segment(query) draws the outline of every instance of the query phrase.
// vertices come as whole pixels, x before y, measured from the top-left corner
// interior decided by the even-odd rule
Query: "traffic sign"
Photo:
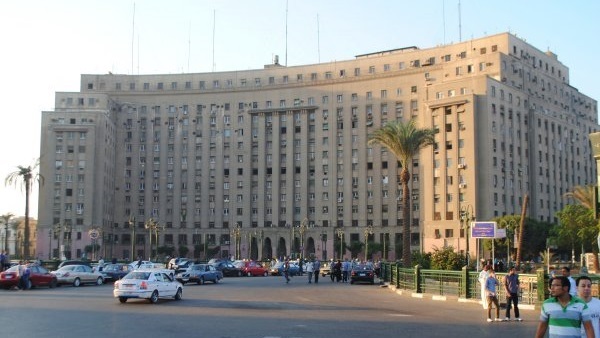
[[[496,230],[496,222],[471,222],[471,238],[495,238]]]

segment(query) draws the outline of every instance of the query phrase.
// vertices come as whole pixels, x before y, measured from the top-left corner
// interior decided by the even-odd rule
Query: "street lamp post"
[[[365,262],[369,261],[368,260],[368,243],[369,235],[372,235],[373,233],[373,227],[372,225],[368,225],[364,230],[365,242]]]
[[[158,234],[160,226],[158,222],[152,218],[151,218],[146,221],[144,225],[145,227],[149,232],[149,259],[151,262],[153,252],[152,237],[155,236],[156,238],[156,247],[158,250]]]
[[[54,233],[57,238],[57,245],[58,259],[61,260],[62,260],[62,256],[61,252],[60,243],[62,226],[61,224],[57,224],[55,225],[54,226],[54,230],[53,228]]]
[[[133,217],[130,217],[128,222],[130,226],[132,231],[131,246],[131,262],[132,262],[137,258],[135,255],[136,234],[136,229],[135,231],[136,225],[136,220],[135,216],[131,216]]]
[[[469,245],[469,234],[470,230],[471,222],[475,220],[475,214],[472,205],[468,204],[469,205],[461,206],[460,211],[460,218],[462,225],[462,229],[464,229],[466,234],[465,233],[466,239],[466,264],[468,267],[470,262]]]
[[[300,240],[300,246],[301,244],[300,251],[300,259],[303,260],[304,258],[304,234],[306,231],[308,227],[307,222],[308,224],[308,219],[306,218],[304,218],[301,223],[299,228]]]
[[[8,213],[1,216],[4,222],[5,228],[4,246],[4,250],[8,251],[8,229],[10,218],[14,216],[12,213]]]
[[[51,228],[48,231],[49,241],[49,245],[48,260],[51,260],[52,242],[52,236],[53,232]]]
[[[340,240],[340,255],[339,257],[341,261],[343,254],[343,243],[344,231],[342,228],[338,228],[337,231],[337,235]]]

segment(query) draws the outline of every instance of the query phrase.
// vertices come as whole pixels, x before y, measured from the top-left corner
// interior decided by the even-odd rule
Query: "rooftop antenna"
[[[320,63],[320,30],[319,19],[319,15],[317,12],[317,33],[318,51],[318,63]]]
[[[215,72],[215,68],[216,68],[214,56],[215,44],[215,40],[216,14],[216,10],[213,10],[213,32],[212,51],[212,71]]]
[[[462,42],[462,33],[461,16],[461,7],[460,0],[458,1],[458,5],[459,23],[459,42]]]
[[[443,43],[445,46],[446,42],[446,30],[445,13],[445,0],[442,0],[442,5],[443,23]]]
[[[187,71],[189,74],[190,70],[190,64],[191,46],[191,19],[190,21],[189,27],[188,40],[188,67]]]
[[[133,76],[134,72],[134,51],[135,31],[135,1],[133,4],[132,29],[132,33],[131,52],[131,73]]]
[[[288,62],[288,3],[290,3],[286,0],[286,18],[285,27],[286,25],[285,34],[285,65],[287,68]]]

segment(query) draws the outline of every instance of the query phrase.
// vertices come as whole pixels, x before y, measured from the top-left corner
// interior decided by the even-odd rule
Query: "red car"
[[[46,269],[44,267],[34,264],[29,264],[28,267],[30,271],[29,284],[26,289],[33,287],[43,286],[47,286],[53,288],[57,286],[57,278]],[[0,287],[6,289],[19,285],[19,277],[17,276],[18,264],[1,273],[0,274]]]
[[[242,270],[245,275],[249,277],[252,276],[268,276],[268,269],[264,267],[259,263],[254,261],[246,261],[248,262],[244,262],[244,266],[243,266]]]

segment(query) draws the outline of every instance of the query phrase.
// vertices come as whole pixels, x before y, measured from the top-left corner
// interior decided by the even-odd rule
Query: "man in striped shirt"
[[[582,299],[569,295],[570,286],[570,282],[568,278],[564,276],[559,276],[551,280],[550,287],[551,298],[543,302],[540,317],[540,322],[537,329],[536,338],[543,338],[547,330],[549,331],[549,338],[576,338],[581,337],[581,327],[583,322],[587,338],[594,338],[594,330],[591,321],[590,313],[587,305]]]

